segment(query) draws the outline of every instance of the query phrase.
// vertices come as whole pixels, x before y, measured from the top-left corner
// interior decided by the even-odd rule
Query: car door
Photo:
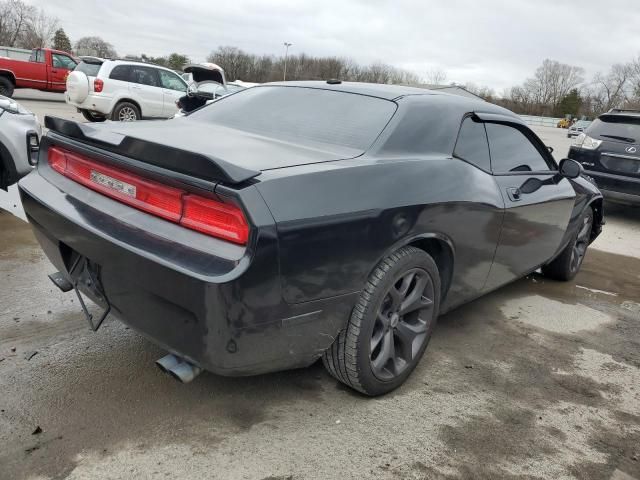
[[[576,199],[576,193],[570,181],[557,175],[557,167],[546,147],[526,126],[510,121],[508,116],[502,122],[499,115],[490,115],[490,121],[485,122],[490,151],[492,173],[504,199],[505,209],[500,239],[485,289],[490,290],[529,273],[548,261],[560,249],[571,219]]]
[[[163,116],[166,118],[171,118],[178,110],[176,103],[180,98],[186,94],[187,89],[187,85],[185,81],[173,72],[165,70],[158,70],[161,85],[163,89]]]
[[[143,117],[163,117],[163,111],[164,95],[156,68],[142,65],[131,65],[130,82],[130,91],[135,100],[139,103]]]
[[[70,57],[66,55],[56,53],[52,53],[51,56],[52,57],[49,77],[50,89],[64,92],[66,89],[66,80],[69,73],[71,71],[77,66],[77,63]]]

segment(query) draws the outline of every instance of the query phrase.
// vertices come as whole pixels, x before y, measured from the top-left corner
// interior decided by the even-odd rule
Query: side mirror
[[[576,161],[571,159],[566,158],[560,161],[559,168],[559,172],[561,176],[566,178],[573,179],[579,177],[583,172],[583,168],[581,164]]]

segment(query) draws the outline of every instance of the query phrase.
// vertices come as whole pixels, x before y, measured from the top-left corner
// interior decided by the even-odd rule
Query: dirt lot
[[[189,385],[181,385],[162,374],[152,363],[165,353],[113,319],[95,333],[90,332],[72,295],[57,292],[46,277],[52,270],[25,223],[0,209],[0,370],[0,478],[166,478],[277,479],[378,478],[382,479],[483,478],[640,478],[640,211],[631,208],[609,207],[605,234],[590,249],[581,273],[573,283],[556,283],[535,274],[442,317],[426,356],[407,383],[393,394],[377,399],[364,398],[340,386],[317,365],[301,370],[249,378],[224,378],[205,373]],[[566,150],[567,143],[560,130],[539,131],[547,143]]]

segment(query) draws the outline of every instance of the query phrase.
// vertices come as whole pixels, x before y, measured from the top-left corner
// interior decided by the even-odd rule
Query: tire
[[[117,104],[112,113],[111,118],[114,121],[136,121],[142,119],[141,114],[139,108],[134,104],[130,102],[121,102]]]
[[[81,112],[83,116],[87,121],[92,122],[103,122],[107,119],[106,118],[105,116],[95,114],[85,109],[82,109]]]
[[[441,284],[438,269],[432,258],[425,252],[414,247],[403,247],[381,261],[370,276],[353,310],[347,326],[338,336],[331,347],[323,355],[324,366],[332,376],[349,387],[370,396],[382,395],[399,387],[409,376],[420,360],[427,346],[436,323],[440,304]],[[402,315],[400,308],[407,303],[415,308]]]
[[[544,275],[549,278],[561,281],[568,281],[573,279],[579,271],[584,259],[588,247],[593,226],[594,214],[592,208],[588,207],[582,217],[579,230],[570,242],[558,256],[548,264],[543,266],[541,270]]]
[[[14,92],[14,86],[10,79],[6,77],[2,76],[0,76],[0,95],[11,98]]]

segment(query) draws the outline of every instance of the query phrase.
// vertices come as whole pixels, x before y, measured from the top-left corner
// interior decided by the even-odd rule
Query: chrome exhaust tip
[[[184,360],[169,370],[168,373],[176,379],[183,383],[188,383],[195,379],[202,371],[202,368],[196,366]]]
[[[156,361],[157,366],[165,373],[170,375],[182,383],[188,383],[195,379],[202,371],[202,368],[196,366],[172,354],[169,354],[164,357]]]
[[[168,372],[182,361],[179,357],[172,354],[169,354],[156,361],[156,365],[165,373],[170,373]]]

